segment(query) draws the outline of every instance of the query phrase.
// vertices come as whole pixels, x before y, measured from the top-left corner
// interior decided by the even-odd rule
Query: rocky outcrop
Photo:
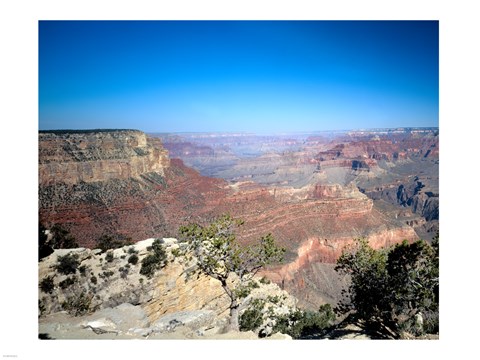
[[[123,180],[131,178],[138,178],[145,174],[152,173],[164,174],[164,169],[169,166],[168,152],[162,147],[159,139],[147,139],[146,135],[140,131],[130,130],[117,130],[113,131],[93,131],[43,132],[39,133],[39,180],[41,186],[59,183],[73,185],[111,180]]]
[[[146,137],[144,133],[137,131],[87,131],[83,132],[47,132],[39,134],[39,219],[48,229],[56,223],[68,230],[81,246],[94,247],[101,235],[110,235],[120,239],[130,238],[136,240],[161,235],[176,236],[179,225],[192,216],[192,212],[196,209],[199,217],[212,211],[208,204],[209,199],[222,199],[225,185],[221,180],[205,178],[193,170],[186,167],[178,160],[171,162],[159,139]]]
[[[39,262],[39,305],[40,309],[39,332],[45,338],[83,339],[104,338],[207,338],[217,335],[221,337],[228,322],[229,310],[229,299],[217,280],[195,273],[195,259],[191,259],[176,252],[181,246],[176,239],[165,238],[160,241],[167,254],[167,263],[150,278],[140,274],[141,261],[150,253],[149,249],[155,239],[150,239],[104,253],[99,251],[81,248],[57,250],[52,254]],[[240,312],[244,311],[253,299],[283,298],[282,303],[266,303],[278,313],[294,311],[297,301],[275,284],[268,284],[256,279],[257,286],[240,306]],[[64,256],[71,256],[76,259],[75,268],[68,274],[62,273],[57,266]],[[138,261],[132,261],[131,256],[138,256]],[[239,339],[246,336],[238,333]]]

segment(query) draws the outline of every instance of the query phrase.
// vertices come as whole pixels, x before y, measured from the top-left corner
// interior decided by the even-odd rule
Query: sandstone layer
[[[244,243],[251,243],[271,232],[279,244],[287,249],[285,263],[264,273],[313,308],[322,303],[337,300],[343,281],[336,279],[331,265],[354,238],[365,237],[376,247],[392,245],[405,239],[411,241],[419,238],[416,229],[426,229],[426,223],[438,218],[438,193],[434,178],[430,185],[418,188],[418,183],[427,184],[428,173],[413,181],[409,176],[419,163],[434,174],[438,154],[434,137],[409,140],[401,137],[384,141],[362,140],[350,143],[345,139],[279,139],[284,154],[271,153],[276,144],[273,140],[258,150],[247,140],[234,136],[227,139],[234,149],[213,145],[214,153],[227,152],[229,159],[237,158],[233,167],[221,171],[233,171],[242,182],[206,177],[177,159],[170,159],[160,140],[136,131],[91,131],[85,132],[47,132],[39,134],[39,220],[48,228],[57,223],[70,232],[81,246],[94,249],[99,236],[110,235],[122,239],[129,238],[133,241],[156,237],[177,237],[179,226],[192,222],[206,224],[216,216],[226,213],[245,220],[245,225],[238,230],[238,240]],[[174,292],[170,300],[163,294],[157,294],[167,308],[190,309],[191,293]],[[192,146],[195,156],[208,156],[210,137],[205,137],[197,150]],[[205,278],[202,289],[210,288],[206,295],[214,307],[221,308],[214,300],[218,294]],[[149,315],[162,313],[162,304],[152,302],[146,310]],[[173,286],[172,279],[166,279],[160,290]],[[391,188],[397,195],[391,198]]]

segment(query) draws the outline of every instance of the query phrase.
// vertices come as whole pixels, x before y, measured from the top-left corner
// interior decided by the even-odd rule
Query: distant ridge
[[[132,131],[137,132],[142,132],[142,131],[134,129],[86,129],[82,130],[68,129],[61,129],[57,130],[39,130],[39,133],[48,133],[61,134],[78,133],[82,134],[83,133],[90,133],[109,132]]]

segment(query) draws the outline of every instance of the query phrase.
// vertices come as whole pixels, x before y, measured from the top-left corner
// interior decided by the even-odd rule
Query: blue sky
[[[438,21],[39,21],[39,129],[131,128],[149,132],[237,131],[262,132],[314,131],[380,127],[425,126],[438,126],[439,95]]]

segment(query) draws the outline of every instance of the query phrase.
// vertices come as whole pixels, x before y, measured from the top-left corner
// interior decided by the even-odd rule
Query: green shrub
[[[166,261],[167,257],[166,253],[161,243],[160,244],[160,239],[155,239],[150,248],[153,252],[153,254],[149,254],[142,260],[141,264],[140,274],[150,278],[154,275],[155,271],[159,269],[164,266]]]
[[[85,265],[81,265],[78,269],[80,273],[82,276],[86,276],[86,274],[89,269],[89,267]]]
[[[133,244],[132,239],[130,238],[114,238],[113,236],[109,235],[102,235],[97,241],[96,247],[100,249],[104,252],[108,251],[107,250],[119,248],[124,246]]]
[[[114,256],[113,251],[107,251],[105,258],[106,261],[108,262],[112,262],[114,260]]]
[[[262,284],[267,285],[271,283],[271,281],[264,276],[258,281]]]
[[[132,254],[128,259],[128,263],[133,264],[131,265],[136,265],[138,262],[139,258],[137,254]]]
[[[353,310],[358,318],[365,320],[367,326],[378,327],[379,324],[389,328],[399,336],[406,331],[418,336],[423,331],[433,331],[438,330],[438,299],[439,295],[438,238],[435,238],[431,245],[421,240],[410,244],[405,241],[390,248],[378,250],[371,249],[366,239],[358,239],[356,244],[344,252],[337,262],[336,270],[349,275],[352,279],[348,291],[347,296],[340,304],[338,311],[342,313]],[[424,329],[418,329],[415,319],[420,313],[428,315],[428,324],[424,324]]]
[[[108,278],[114,275],[114,272],[112,271],[105,271],[100,275],[103,275],[104,278]]]
[[[54,289],[54,281],[52,276],[48,276],[44,278],[43,278],[39,285],[40,289],[44,292],[50,294],[51,294]]]
[[[56,223],[51,229],[52,238],[50,242],[55,249],[60,249],[64,248],[66,249],[71,248],[75,248],[79,247],[78,243],[76,242],[75,237],[66,230]]]
[[[292,313],[286,315],[278,316],[272,332],[279,332],[290,335],[292,338],[296,339],[309,336],[309,335],[318,334],[332,325],[336,318],[332,308],[329,304],[326,304],[321,306],[317,312],[307,310],[307,311],[298,309]]]
[[[91,282],[95,285],[96,285],[98,281],[95,275],[92,275],[90,279]]]
[[[68,277],[59,283],[59,285],[61,289],[65,289],[75,284],[76,280],[77,280],[76,277],[72,276],[74,277]]]
[[[57,262],[55,266],[56,270],[62,274],[66,275],[73,274],[75,273],[80,263],[79,264],[78,258],[78,254],[73,254],[69,253],[69,254],[63,256],[59,256]]]
[[[155,271],[159,269],[163,264],[165,259],[163,259],[157,254],[151,254],[147,256],[142,260],[141,265],[140,274],[141,274],[149,278],[150,278],[154,275]]]
[[[248,309],[243,312],[239,318],[240,331],[256,331],[261,324],[262,326],[263,320],[263,310],[265,303],[265,301],[261,299],[254,299],[250,305],[249,305]]]

